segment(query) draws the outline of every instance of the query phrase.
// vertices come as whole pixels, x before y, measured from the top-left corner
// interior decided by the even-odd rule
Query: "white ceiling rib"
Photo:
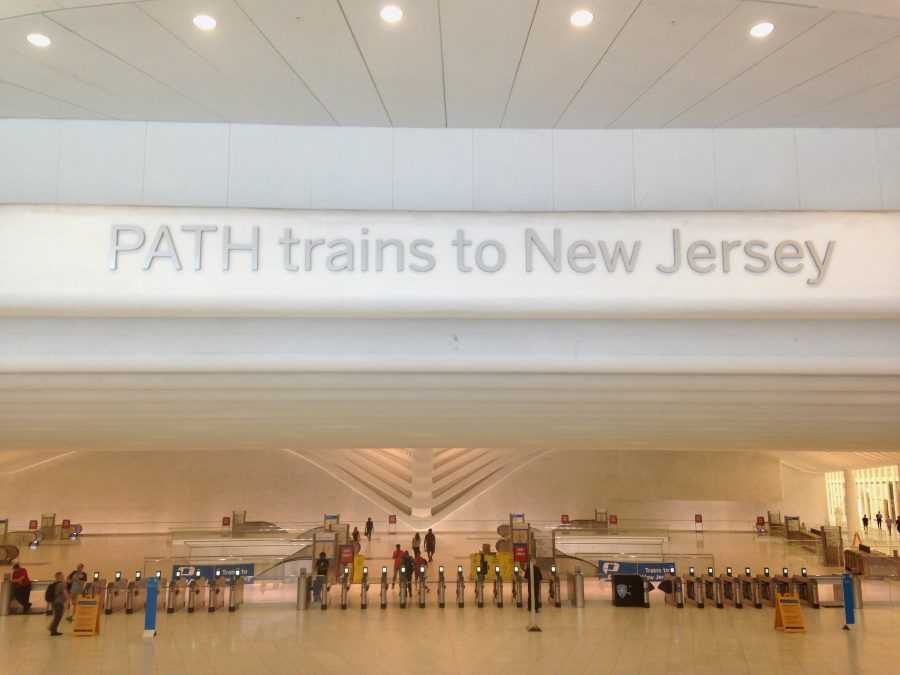
[[[809,0],[801,3],[758,0],[434,0],[395,0],[404,10],[404,20],[391,26],[380,19],[381,0],[206,0],[201,4],[178,0],[0,0],[0,117],[75,118],[360,126],[636,128],[687,127],[900,126],[900,5],[893,0]],[[190,19],[201,11],[217,17],[218,27],[207,34],[195,29]],[[591,9],[595,22],[580,30],[569,25],[569,15],[577,8]],[[748,36],[749,27],[762,20],[773,21],[776,30],[763,41]],[[24,37],[33,31],[47,34],[54,43],[43,51],[29,45]]]

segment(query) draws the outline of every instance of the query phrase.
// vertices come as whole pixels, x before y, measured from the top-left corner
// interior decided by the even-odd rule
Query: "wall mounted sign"
[[[900,269],[895,256],[900,247],[900,215],[895,213],[731,212],[671,213],[444,213],[306,211],[126,207],[0,206],[0,314],[73,314],[180,315],[188,313],[224,316],[267,315],[540,315],[565,317],[617,315],[668,316],[740,314],[881,316],[900,313]]]

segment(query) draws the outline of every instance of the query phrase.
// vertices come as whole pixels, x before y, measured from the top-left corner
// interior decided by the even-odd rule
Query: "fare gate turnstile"
[[[514,568],[512,586],[512,593],[513,599],[517,608],[523,608],[522,583],[522,577],[521,570],[518,564],[514,564]]]
[[[557,566],[553,563],[551,567],[549,595],[550,593],[550,599],[555,607],[560,608],[561,606],[561,592],[560,579]]]
[[[103,606],[105,614],[109,615],[118,610],[125,610],[126,606],[126,600],[128,593],[128,582],[124,579],[121,571],[115,571],[114,580],[106,584]]]
[[[367,594],[369,589],[368,572],[368,567],[363,567],[360,589],[360,609],[363,610],[367,609]]]
[[[725,574],[720,575],[719,580],[723,602],[739,609],[743,607],[743,596],[740,578],[733,576],[732,568],[728,567]]]
[[[306,569],[301,569],[298,576],[297,589],[297,610],[305,610],[309,608],[311,601],[311,589],[310,578]]]
[[[484,604],[484,574],[480,567],[476,570],[475,589],[476,606],[479,608],[483,608]]]
[[[714,575],[714,569],[711,567],[707,569],[707,574],[702,577],[704,595],[705,601],[710,601],[714,603],[717,608],[724,608],[724,604],[722,598],[722,589],[719,578]]]
[[[495,575],[493,587],[493,600],[496,607],[503,608],[504,597],[504,589],[500,566],[495,566]]]
[[[439,608],[445,608],[446,602],[446,588],[444,568],[443,566],[439,566],[438,577],[438,583],[437,587],[438,591],[438,604]]]
[[[193,577],[190,581],[187,587],[187,613],[193,613],[201,610],[206,607],[208,594],[208,583],[206,579],[202,577],[198,569]]]
[[[743,604],[751,604],[758,609],[762,608],[762,603],[759,590],[759,585],[756,579],[751,575],[751,569],[747,567],[744,574],[740,579],[740,584]]]
[[[125,610],[126,614],[132,614],[145,608],[147,596],[147,580],[143,578],[142,572],[136,570],[134,580],[128,583],[126,594]],[[165,586],[165,580],[162,579],[161,572],[157,571],[156,575],[159,591],[157,595],[157,609],[165,607],[165,594],[163,590]]]
[[[419,608],[426,608],[426,595],[428,591],[427,584],[427,567],[424,565],[420,565],[417,571],[416,576],[417,588],[418,604]]]
[[[801,574],[792,577],[792,581],[798,597],[800,601],[805,603],[815,609],[820,609],[818,582],[814,577],[809,577],[806,567],[801,569]]]
[[[226,580],[221,575],[221,570],[216,569],[214,578],[208,582],[207,591],[207,612],[212,613],[219,609],[223,609],[225,605]]]
[[[229,612],[237,611],[243,603],[244,591],[244,581],[240,574],[240,570],[236,570],[234,575],[228,583],[227,587],[228,593],[228,599],[227,603]]]
[[[705,591],[703,579],[695,575],[695,571],[692,566],[684,577],[684,599],[686,603],[692,603],[698,608],[704,608],[705,604]]]
[[[664,581],[667,589],[664,596],[665,603],[673,605],[677,608],[684,608],[684,582],[682,577],[671,574],[666,574]]]
[[[460,564],[457,569],[457,576],[456,597],[458,608],[464,608],[465,604],[465,581],[463,572],[463,568]]]
[[[775,590],[775,593],[783,595],[794,592],[794,585],[789,573],[788,568],[784,567],[782,570],[782,574],[774,577],[773,581]]]
[[[176,570],[175,577],[168,585],[166,596],[166,613],[174,613],[186,607],[188,594],[188,589],[187,580],[182,577],[180,570]]]
[[[409,574],[405,565],[400,567],[399,605],[401,609],[405,609],[407,605],[407,598],[409,587]]]
[[[350,585],[350,568],[346,565],[342,570],[340,581],[340,607],[342,610],[346,610],[348,606],[348,601]]]
[[[380,590],[380,609],[387,609],[388,581],[387,568],[383,566],[382,568]]]
[[[768,606],[774,607],[776,590],[775,581],[770,573],[769,568],[764,568],[763,575],[757,575],[756,580],[760,602]]]

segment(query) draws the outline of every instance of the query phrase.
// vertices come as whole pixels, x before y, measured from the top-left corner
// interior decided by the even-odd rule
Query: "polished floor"
[[[358,588],[353,589],[350,610],[338,609],[336,588],[332,590],[332,609],[297,612],[292,605],[293,587],[259,584],[239,612],[160,615],[158,637],[142,640],[142,616],[118,614],[103,617],[101,634],[94,638],[73,638],[70,624],[63,623],[64,637],[50,639],[43,616],[0,617],[0,673],[32,674],[83,673],[312,673],[491,673],[705,674],[722,673],[846,675],[893,673],[900,658],[900,583],[878,582],[864,585],[865,607],[852,631],[843,631],[842,609],[804,610],[808,632],[789,636],[773,630],[773,609],[676,609],[663,605],[661,593],[653,592],[650,610],[613,608],[607,583],[587,579],[585,609],[547,607],[540,615],[541,633],[526,632],[527,616],[507,599],[505,608],[475,608],[470,584],[467,608],[436,608],[432,592],[427,609],[399,609],[392,593],[388,610],[358,608]],[[710,558],[719,570],[726,566],[809,567],[812,573],[826,571],[809,551],[780,539],[747,534],[671,532],[667,552]],[[36,579],[84,560],[89,569],[140,568],[148,557],[178,554],[177,547],[166,536],[86,537],[75,545],[49,545],[25,553],[23,560]],[[492,538],[490,532],[439,534],[438,562],[450,566]],[[394,543],[408,544],[408,533],[383,534],[363,548],[372,564],[386,559]],[[377,589],[371,589],[369,603],[377,601]],[[900,541],[885,537],[887,547]]]
[[[784,634],[773,630],[773,609],[676,609],[663,605],[657,592],[650,610],[615,608],[603,597],[589,597],[586,608],[547,608],[539,615],[542,633],[526,632],[526,611],[512,607],[418,608],[358,609],[298,612],[289,606],[246,606],[235,613],[161,615],[158,636],[142,640],[142,616],[118,614],[103,618],[101,634],[93,638],[70,636],[71,625],[63,624],[64,637],[48,638],[45,618],[16,616],[0,619],[0,672],[24,674],[178,673],[223,674],[429,673],[514,673],[520,675],[543,673],[639,674],[646,675],[682,674],[884,675],[895,671],[900,658],[900,614],[895,606],[865,608],[851,632],[841,630],[843,617],[841,609],[804,610],[808,631],[804,634]]]

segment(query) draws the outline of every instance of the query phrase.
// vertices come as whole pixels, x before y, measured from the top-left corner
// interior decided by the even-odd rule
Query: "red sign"
[[[341,565],[352,565],[354,558],[354,546],[351,544],[347,545],[341,545],[339,555],[339,561]]]
[[[68,529],[71,527],[71,523],[70,519],[63,519],[62,522],[62,528],[64,529]]]
[[[514,561],[520,563],[524,564],[528,562],[528,545],[525,543],[513,543],[513,553]]]
[[[397,516],[391,513],[388,517],[388,523],[393,525],[397,523]]]
[[[697,513],[694,517],[695,524],[702,524],[703,520],[702,515],[703,514]]]
[[[765,517],[763,516],[757,516],[756,519],[756,525],[759,526],[764,526],[765,524]]]
[[[38,528],[38,521],[36,520],[30,520],[29,523],[29,530],[37,530]]]
[[[608,519],[608,523],[611,525],[617,525],[618,523],[618,516],[615,514],[610,514]]]
[[[227,516],[223,516],[222,519],[222,526],[225,527],[229,527],[231,524],[231,517]]]
[[[568,514],[562,514],[561,517],[561,524],[569,524],[570,522],[570,518]]]

